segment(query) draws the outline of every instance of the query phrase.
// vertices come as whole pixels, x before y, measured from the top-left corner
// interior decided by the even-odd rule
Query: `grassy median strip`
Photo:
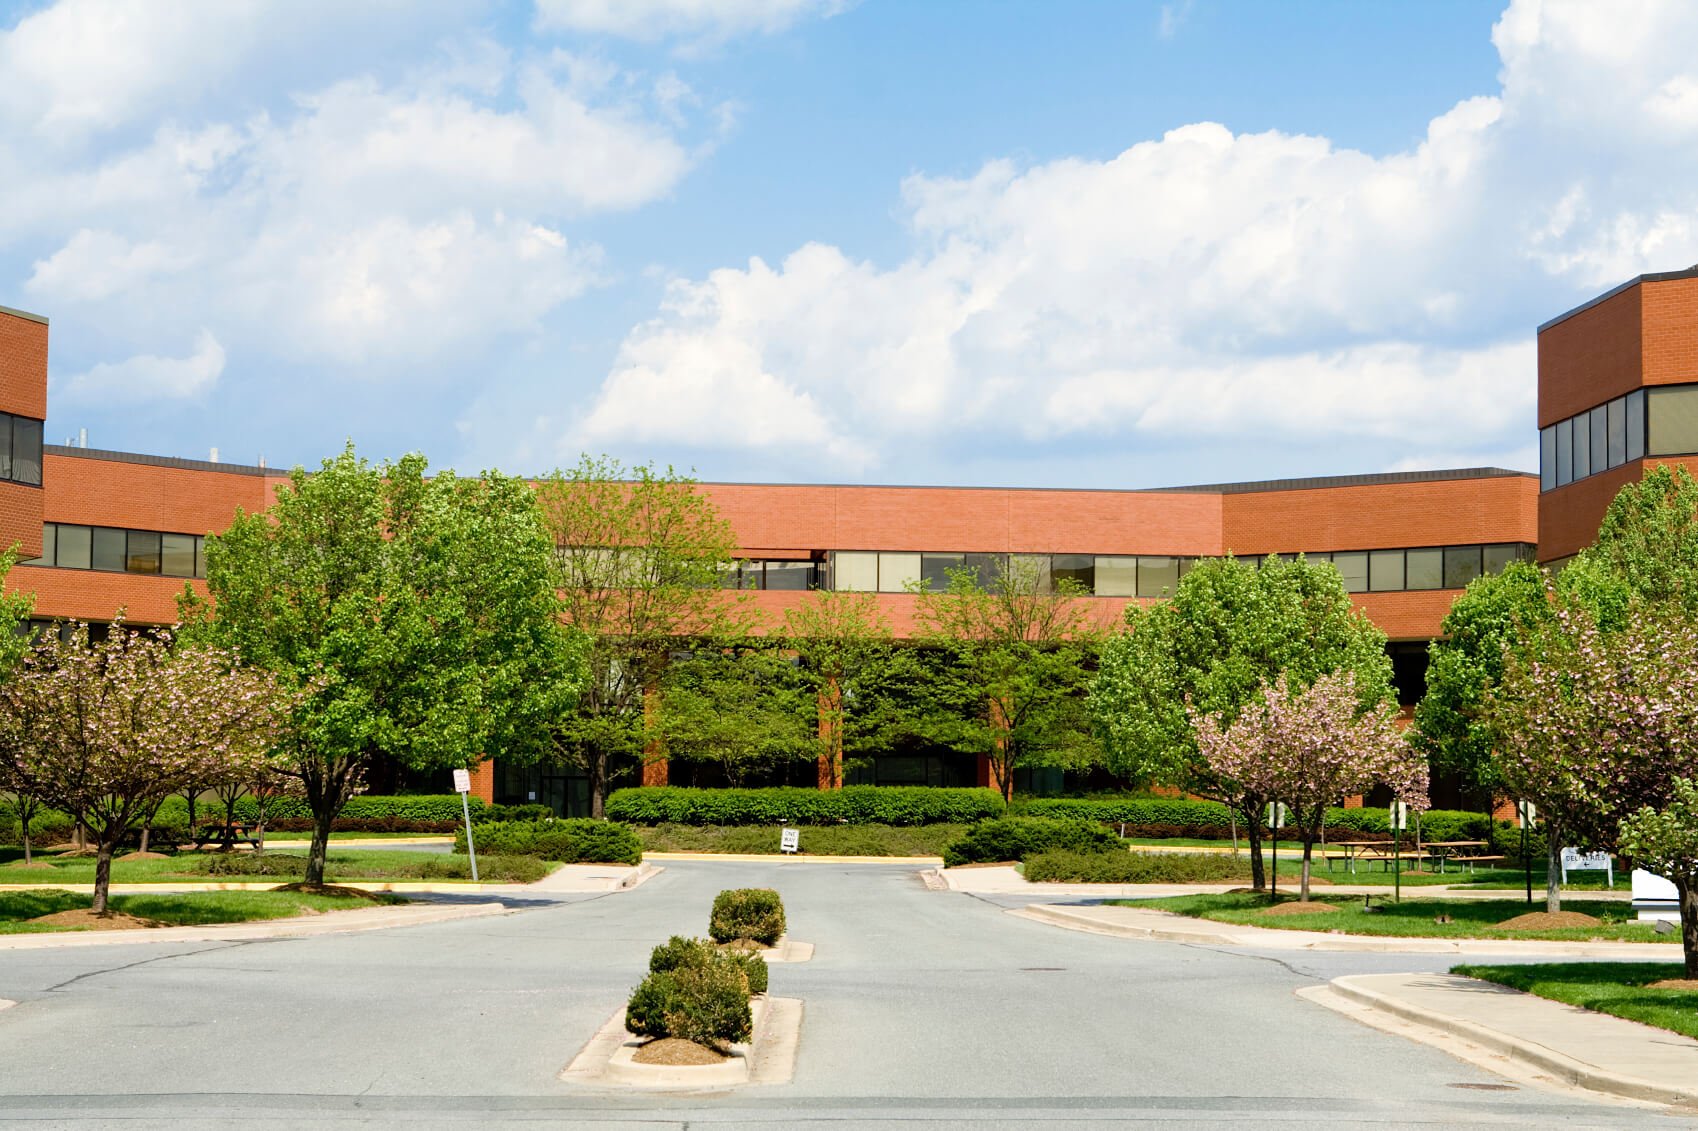
[[[112,911],[171,926],[207,925],[285,918],[303,914],[372,907],[373,899],[328,896],[291,892],[208,892],[191,894],[125,895],[111,897]],[[91,896],[50,888],[39,891],[0,893],[0,934],[37,933],[52,931],[87,929],[32,922],[40,917],[89,908]],[[406,903],[402,898],[379,894],[377,903]]]
[[[802,826],[798,829],[801,855],[882,856],[941,856],[945,846],[960,838],[968,826],[960,824],[937,824],[914,826],[858,825]],[[745,854],[777,854],[780,850],[780,829],[776,826],[701,826],[677,824],[662,824],[650,826],[633,826],[646,852],[689,852]]]
[[[1499,925],[1535,909],[1518,900],[1474,900],[1406,899],[1397,903],[1376,894],[1365,911],[1362,896],[1317,899],[1308,907],[1286,899],[1271,908],[1266,896],[1247,894],[1185,896],[1163,899],[1110,901],[1115,905],[1165,911],[1207,920],[1245,926],[1374,936],[1577,941],[1678,942],[1678,934],[1657,935],[1648,924],[1627,918],[1630,913],[1626,906],[1585,904],[1599,918],[1596,924],[1549,928],[1507,928]]]
[[[1516,965],[1459,965],[1452,968],[1452,973],[1499,984],[1545,998],[1662,1028],[1698,1039],[1698,988],[1660,988],[1653,983],[1683,979],[1683,964],[1652,962],[1578,962]]]
[[[284,852],[183,853],[162,859],[118,860],[112,864],[112,882],[121,884],[150,883],[264,882],[273,878],[281,882],[305,875],[305,850],[294,849]],[[326,882],[363,881],[470,881],[469,861],[465,855],[397,850],[333,850],[327,857]],[[14,862],[0,866],[0,883],[51,886],[93,883],[95,862],[93,856],[37,856],[37,863],[47,866],[26,868]],[[560,865],[526,857],[479,856],[480,879],[485,882],[528,883],[543,878]]]

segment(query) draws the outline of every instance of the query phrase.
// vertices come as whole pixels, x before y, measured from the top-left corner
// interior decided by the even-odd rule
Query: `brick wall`
[[[48,327],[45,321],[0,310],[0,411],[45,420],[48,341]]]

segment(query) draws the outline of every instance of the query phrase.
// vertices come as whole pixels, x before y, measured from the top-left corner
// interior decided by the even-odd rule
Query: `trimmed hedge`
[[[268,876],[300,878],[305,874],[306,856],[294,853],[223,853],[183,856],[184,871],[217,876]],[[418,860],[384,863],[378,871],[381,878],[392,880],[471,879],[468,857],[442,854],[417,853]],[[479,875],[484,882],[531,883],[544,878],[550,871],[550,865],[532,856],[491,856],[479,857]],[[347,868],[333,852],[328,861],[327,875],[333,878],[359,879],[359,867]]]
[[[1023,804],[1020,811],[1023,816],[1093,822],[1116,826],[1125,824],[1127,835],[1142,838],[1230,839],[1232,832],[1231,810],[1221,802],[1195,800],[1128,798],[1124,799],[1034,799]],[[1421,815],[1422,836],[1427,840],[1487,839],[1488,817],[1475,811],[1431,810]],[[1389,817],[1384,807],[1341,808],[1328,809],[1326,829],[1349,829],[1371,838],[1381,835],[1389,840]],[[1281,830],[1282,839],[1294,839],[1294,830]]]
[[[652,951],[649,967],[650,973],[662,973],[689,966],[700,966],[719,961],[729,962],[741,969],[747,980],[750,994],[765,994],[770,981],[768,967],[763,957],[755,953],[732,949],[721,949],[709,940],[672,936],[667,943],[659,945]]]
[[[727,889],[716,896],[710,916],[709,935],[717,943],[730,943],[748,940],[770,947],[776,944],[786,929],[785,914],[779,894],[773,889]]]
[[[634,990],[627,1004],[625,1027],[635,1035],[653,1038],[673,1037],[716,1048],[723,1042],[749,1041],[752,1029],[749,982],[740,964],[729,961],[714,961],[701,965],[688,965],[649,975]]]
[[[1249,861],[1218,853],[1125,852],[1119,853],[1083,853],[1072,851],[1055,851],[1031,854],[1023,862],[1023,874],[1029,882],[1087,883],[1200,883],[1248,880],[1250,875]]]
[[[633,830],[616,823],[585,818],[570,818],[523,822],[497,822],[478,825],[475,829],[476,848],[492,855],[519,855],[569,863],[618,863],[635,865],[641,862],[641,845]],[[456,833],[455,852],[466,853],[465,829],[461,828]]]
[[[852,786],[830,791],[792,787],[761,789],[700,789],[665,786],[620,789],[609,796],[605,812],[609,819],[637,825],[677,824],[733,826],[789,824],[793,825],[878,824],[909,826],[942,823],[969,823],[1003,815],[1005,807],[999,795],[991,789],[960,788]]]
[[[982,822],[972,827],[966,835],[946,848],[944,854],[945,866],[982,862],[1018,861],[1033,853],[1062,849],[1086,853],[1120,851],[1121,845],[1115,833],[1099,825],[1081,821],[1038,818],[1005,818]]]

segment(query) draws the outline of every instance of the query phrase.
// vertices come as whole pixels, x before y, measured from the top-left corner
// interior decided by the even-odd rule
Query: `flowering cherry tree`
[[[1637,865],[1669,879],[1677,888],[1682,929],[1685,977],[1698,980],[1698,779],[1682,778],[1672,782],[1671,799],[1661,810],[1647,806],[1624,819],[1619,826],[1620,845]]]
[[[1283,674],[1271,685],[1264,683],[1260,691],[1229,724],[1222,715],[1191,712],[1198,748],[1215,774],[1239,793],[1263,797],[1285,803],[1304,846],[1300,898],[1309,900],[1313,844],[1318,841],[1327,808],[1381,783],[1417,811],[1427,807],[1428,774],[1425,759],[1411,748],[1395,725],[1395,711],[1388,703],[1363,711],[1353,674],[1346,671],[1322,675],[1307,689],[1290,689]]]
[[[0,755],[16,766],[26,763],[42,797],[50,804],[83,817],[97,850],[93,911],[106,914],[112,855],[138,820],[187,782],[220,777],[241,766],[258,766],[277,737],[286,708],[271,674],[238,665],[236,655],[216,648],[173,648],[170,633],[139,632],[116,623],[105,641],[90,643],[87,625],[75,624],[67,633],[45,633],[24,656],[12,678],[0,687],[0,733],[7,737]]]
[[[1647,806],[1659,810],[1671,799],[1675,778],[1698,776],[1698,633],[1688,619],[1634,608],[1622,614],[1622,626],[1606,634],[1583,608],[1560,608],[1534,648],[1508,658],[1502,679],[1491,695],[1499,746],[1499,774],[1514,796],[1536,802],[1546,822],[1549,857],[1546,903],[1550,911],[1560,910],[1560,851],[1566,842],[1602,850],[1615,850],[1620,819]]]

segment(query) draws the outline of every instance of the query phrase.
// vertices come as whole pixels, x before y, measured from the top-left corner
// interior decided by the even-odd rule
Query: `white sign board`
[[[1679,901],[1678,890],[1672,881],[1661,876],[1637,868],[1632,874],[1633,905],[1642,921],[1662,919],[1679,922]]]
[[[1288,810],[1286,805],[1282,803],[1272,802],[1266,806],[1265,813],[1266,820],[1269,828],[1276,829],[1285,827],[1288,819]]]
[[[1390,829],[1399,831],[1408,829],[1409,807],[1407,802],[1395,801],[1388,807],[1388,824]]]
[[[799,830],[792,828],[781,828],[781,853],[799,853]]]
[[[1516,806],[1516,819],[1519,827],[1530,828],[1536,826],[1536,807],[1534,803],[1529,801],[1517,801]]]
[[[452,773],[455,793],[469,793],[471,786],[469,771],[465,769],[454,769]]]
[[[1609,886],[1613,888],[1613,859],[1608,852],[1583,852],[1577,848],[1565,847],[1560,852],[1560,866],[1563,880],[1566,884],[1569,871],[1594,870],[1602,870],[1607,872]]]

